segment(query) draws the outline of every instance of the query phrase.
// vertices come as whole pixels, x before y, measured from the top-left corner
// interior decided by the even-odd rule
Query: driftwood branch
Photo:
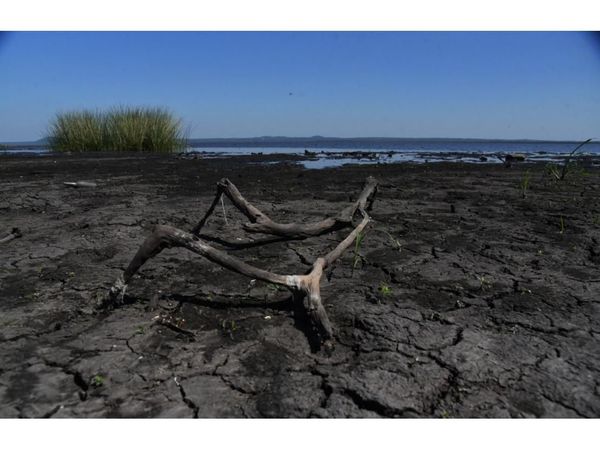
[[[289,238],[278,236],[269,236],[264,238],[254,239],[243,239],[239,238],[235,240],[230,240],[220,237],[212,236],[200,233],[197,236],[210,242],[214,242],[229,248],[231,250],[239,250],[247,248],[251,248],[275,243],[288,241],[291,239]]]
[[[62,183],[66,186],[78,188],[81,187],[97,187],[97,185],[95,182],[81,181],[78,181],[74,182],[64,182]]]
[[[368,177],[361,193],[356,201],[340,212],[337,216],[326,218],[320,221],[306,224],[288,223],[279,223],[274,221],[244,198],[235,185],[227,179],[223,179],[217,183],[217,192],[213,201],[205,215],[192,231],[193,234],[198,235],[209,217],[213,212],[222,195],[226,195],[236,208],[251,221],[242,226],[248,232],[269,234],[284,237],[290,239],[302,239],[308,237],[321,235],[350,225],[355,214],[360,208],[367,209],[367,202],[374,194],[377,188],[377,181],[372,177]]]
[[[247,201],[229,180],[223,179],[218,183],[215,197],[205,215],[191,233],[166,225],[158,225],[151,234],[143,243],[126,269],[113,285],[100,306],[105,307],[122,303],[127,286],[135,273],[142,267],[145,262],[167,248],[180,247],[185,248],[223,267],[251,278],[279,285],[291,289],[293,302],[304,310],[321,341],[329,341],[333,336],[333,328],[323,305],[320,293],[320,284],[324,270],[335,262],[354,241],[371,220],[366,211],[372,201],[377,188],[377,181],[369,176],[358,199],[336,216],[309,224],[298,224],[294,223],[282,224],[275,222]],[[359,212],[363,219],[336,247],[323,257],[317,259],[309,272],[303,275],[281,275],[252,266],[222,250],[214,248],[198,235],[224,194],[225,194],[238,209],[250,219],[251,223],[244,226],[248,231],[259,232],[276,236],[263,242],[269,243],[275,240],[299,239],[320,234],[351,225],[355,214]]]
[[[2,238],[0,238],[0,244],[8,242],[14,239],[16,239],[22,237],[22,234],[18,228],[13,228],[9,234]]]

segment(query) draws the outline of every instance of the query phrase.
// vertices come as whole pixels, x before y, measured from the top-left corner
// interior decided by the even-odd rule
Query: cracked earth
[[[557,184],[544,175],[543,165],[516,166],[449,164],[351,166],[310,172],[290,161],[262,166],[258,157],[227,159],[191,159],[159,155],[53,155],[40,157],[0,156],[0,239],[17,226],[23,236],[0,244],[0,417],[600,417],[600,170],[596,167]],[[350,248],[323,280],[322,297],[336,333],[333,349],[315,351],[294,312],[287,291],[234,274],[182,249],[166,250],[146,264],[128,287],[125,306],[99,313],[93,306],[119,275],[154,225],[162,223],[190,230],[212,201],[217,180],[228,176],[248,199],[277,221],[312,221],[341,210],[360,192],[362,181],[371,174],[381,181],[370,224],[357,256]],[[301,273],[347,234],[347,229],[321,237],[232,251],[250,264],[280,273]],[[229,240],[245,237],[240,225],[245,220],[225,201],[226,223],[220,206],[206,228],[206,234]],[[94,180],[98,187],[68,188],[63,181]],[[532,175],[525,199],[518,186],[527,169]]]

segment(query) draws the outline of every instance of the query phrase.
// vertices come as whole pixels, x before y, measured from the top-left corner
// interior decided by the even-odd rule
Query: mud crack
[[[199,407],[189,398],[188,398],[182,383],[179,382],[176,376],[174,376],[173,380],[179,389],[182,400],[190,409],[193,413],[193,418],[198,418],[199,411]]]

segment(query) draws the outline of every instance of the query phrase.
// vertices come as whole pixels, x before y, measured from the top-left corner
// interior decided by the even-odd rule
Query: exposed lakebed
[[[17,226],[23,236],[0,245],[0,417],[598,417],[600,413],[600,170],[594,165],[558,184],[545,174],[544,164],[516,164],[509,168],[494,164],[374,164],[306,171],[290,157],[263,155],[209,158],[184,156],[87,154],[81,155],[0,156],[0,238]],[[279,221],[314,221],[337,212],[356,197],[366,176],[374,176],[382,183],[371,212],[373,220],[360,249],[362,263],[356,265],[352,249],[339,260],[321,292],[337,336],[332,352],[313,351],[288,302],[288,293],[237,275],[181,249],[166,250],[144,267],[127,291],[127,305],[101,314],[93,309],[96,298],[110,286],[157,222],[190,230],[212,201],[217,180],[228,176],[248,199]],[[249,263],[281,273],[300,273],[347,234],[347,229],[326,236],[233,252]],[[226,203],[227,224],[219,207],[207,227],[207,234],[233,239],[243,236],[240,225],[245,219]],[[183,322],[192,336],[158,324],[155,317],[166,313]],[[64,181],[93,181],[97,187],[69,188]],[[526,171],[531,175],[525,198],[521,187]]]

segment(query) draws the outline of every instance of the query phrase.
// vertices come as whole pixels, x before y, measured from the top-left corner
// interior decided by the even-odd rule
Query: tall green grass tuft
[[[51,123],[49,129],[49,135],[50,147],[56,151],[134,151],[171,152],[183,149],[186,145],[186,141],[181,120],[176,118],[167,110],[160,108],[144,108],[120,107],[104,112],[85,110],[58,114]]]
[[[546,172],[556,181],[563,181],[568,173],[575,171],[576,164],[572,163],[571,160],[574,156],[576,152],[580,150],[584,145],[592,141],[593,137],[583,142],[578,145],[565,159],[561,168],[554,164],[548,164],[546,167]]]

